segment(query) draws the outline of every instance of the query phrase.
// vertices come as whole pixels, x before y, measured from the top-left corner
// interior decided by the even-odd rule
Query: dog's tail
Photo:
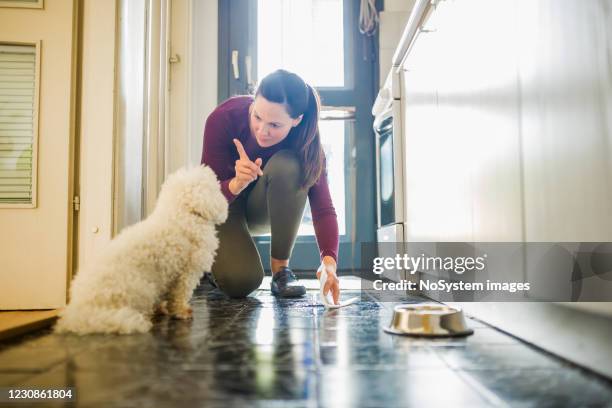
[[[69,305],[65,310],[60,313],[60,318],[54,328],[55,333],[75,333],[81,335],[96,333],[115,333],[120,334],[143,333],[148,332],[152,325],[151,321],[143,314],[129,307],[125,307],[114,309],[103,308],[86,305],[79,306],[75,305]]]

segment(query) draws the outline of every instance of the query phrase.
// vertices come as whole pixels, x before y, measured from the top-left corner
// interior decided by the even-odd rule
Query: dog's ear
[[[200,208],[202,216],[215,224],[221,224],[227,219],[228,213],[228,204],[224,195],[222,194],[220,185],[214,172],[208,167],[202,166],[202,174],[203,201],[201,208]]]
[[[186,168],[180,168],[166,178],[161,188],[155,207],[155,211],[173,212],[181,205],[180,200],[185,189],[186,184],[186,180],[188,177],[188,172]]]

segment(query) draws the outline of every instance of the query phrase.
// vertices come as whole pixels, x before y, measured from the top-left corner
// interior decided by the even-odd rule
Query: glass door
[[[382,122],[380,127],[376,129],[377,135],[379,139],[379,189],[378,193],[380,202],[379,204],[380,208],[379,221],[381,227],[387,225],[395,223],[396,219],[395,214],[395,190],[394,186],[395,182],[394,171],[393,121],[393,116],[390,116]]]
[[[295,72],[317,89],[321,96],[323,109],[319,126],[327,163],[327,175],[338,220],[340,239],[339,268],[346,270],[360,267],[360,243],[375,241],[375,215],[374,140],[370,110],[375,96],[375,57],[362,54],[362,37],[358,30],[359,0],[231,0],[219,4],[220,26],[220,35],[219,100],[238,94],[252,93],[259,80],[272,71],[281,68]],[[319,265],[319,256],[310,209],[307,204],[290,264],[295,270],[313,270]],[[269,237],[258,237],[257,242],[264,265],[268,261]]]

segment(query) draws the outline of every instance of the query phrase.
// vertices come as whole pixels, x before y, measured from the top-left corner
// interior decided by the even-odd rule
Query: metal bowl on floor
[[[444,305],[424,304],[405,304],[395,306],[392,320],[390,326],[383,329],[388,333],[402,335],[422,337],[452,337],[465,336],[473,334],[473,330],[468,327],[462,310]]]

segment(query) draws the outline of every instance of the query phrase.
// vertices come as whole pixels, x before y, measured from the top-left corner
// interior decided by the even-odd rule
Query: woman
[[[271,288],[273,294],[282,297],[297,297],[305,294],[305,287],[301,285],[289,267],[289,260],[301,221],[307,196],[310,203],[321,262],[317,275],[325,268],[328,276],[324,292],[331,291],[335,304],[339,297],[339,283],[336,273],[338,246],[338,230],[337,219],[330,195],[325,170],[325,160],[318,129],[320,104],[317,92],[297,75],[284,70],[278,70],[263,78],[254,97],[242,96],[230,98],[215,109],[206,120],[202,163],[213,168],[221,183],[221,189],[230,204],[228,220],[219,228],[220,245],[212,270],[214,280],[220,289],[231,297],[244,297],[260,286],[264,274],[263,267],[252,236],[271,233],[271,268],[273,276]]]

